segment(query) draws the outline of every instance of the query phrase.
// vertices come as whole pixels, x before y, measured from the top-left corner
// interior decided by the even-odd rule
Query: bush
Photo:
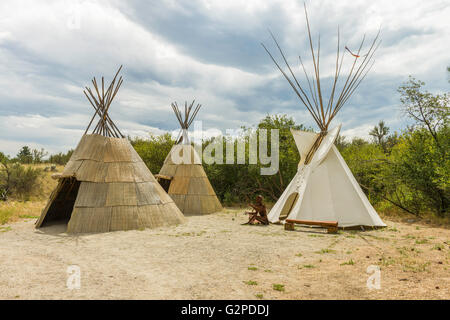
[[[65,165],[69,160],[72,155],[74,150],[70,150],[66,153],[62,153],[62,152],[50,156],[48,162],[51,163],[61,165]]]
[[[387,158],[381,146],[377,144],[369,143],[358,140],[355,140],[341,151],[341,153],[356,179],[372,203],[373,204],[383,200],[382,195],[384,192],[384,180],[382,177],[382,173],[386,166]]]
[[[39,178],[42,176],[42,169],[35,169],[30,166],[26,167],[18,163],[10,163],[7,157],[2,158],[0,170],[0,200],[7,200],[9,196],[18,199],[28,200],[32,194],[37,194],[40,190]]]
[[[153,174],[158,174],[163,164],[166,157],[169,153],[172,147],[176,143],[172,139],[170,134],[166,132],[166,134],[158,136],[150,134],[149,139],[136,138],[132,139],[129,138],[130,142],[136,151]]]
[[[401,138],[400,143],[393,148],[390,160],[391,164],[385,178],[396,182],[396,188],[399,188],[403,195],[403,200],[406,206],[414,207],[417,212],[430,210],[441,216],[448,214],[448,210],[450,199],[450,160],[435,143],[431,134],[426,129],[419,129],[405,133]],[[437,133],[444,138],[440,140],[446,143],[446,148],[450,147],[449,143],[450,139],[449,128],[443,128]]]
[[[0,225],[2,225],[8,222],[12,215],[13,215],[14,211],[12,208],[0,208]]]

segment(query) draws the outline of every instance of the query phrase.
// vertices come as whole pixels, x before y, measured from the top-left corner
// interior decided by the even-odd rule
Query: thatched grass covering
[[[175,145],[165,160],[164,164],[159,174],[172,177],[168,193],[180,209],[186,215],[203,215],[221,211],[222,207],[207,177],[197,153],[191,145]],[[180,164],[174,162],[175,157],[172,156],[174,152],[179,158],[189,160]],[[186,153],[186,159],[184,156]]]
[[[47,215],[63,215],[61,199],[71,198],[61,195],[62,190],[68,189],[62,187],[68,180],[73,179],[80,183],[74,202],[67,211],[73,208],[68,225],[67,232],[72,233],[97,232],[150,228],[180,224],[184,221],[184,217],[173,201],[161,187],[127,139],[120,138],[106,137],[96,134],[84,135],[62,173],[61,180],[38,221],[36,227],[45,225]],[[74,190],[69,188],[68,195]]]

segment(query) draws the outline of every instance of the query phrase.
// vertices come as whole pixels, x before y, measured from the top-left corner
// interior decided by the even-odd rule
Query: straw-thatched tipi
[[[287,70],[284,70],[263,44],[265,49],[277,67],[289,83],[303,104],[311,114],[320,129],[319,133],[291,130],[301,156],[297,173],[269,213],[268,217],[271,222],[278,222],[287,219],[297,220],[336,221],[340,227],[370,226],[375,227],[381,227],[385,225],[368,200],[340,154],[334,143],[339,133],[341,126],[329,130],[330,123],[342,107],[348,100],[367,74],[373,64],[371,62],[378,45],[379,34],[374,38],[368,51],[365,55],[361,54],[364,38],[357,52],[353,53],[346,47],[341,56],[340,35],[338,30],[338,43],[334,77],[329,99],[326,101],[322,91],[324,87],[320,78],[320,36],[317,51],[314,50],[307,13],[305,5],[305,14],[313,66],[314,71],[311,82],[300,56],[301,67],[305,75],[306,84],[302,84],[295,75],[277,41],[272,35]],[[352,59],[350,70],[343,84],[338,84],[344,57],[346,51],[350,52]]]
[[[194,102],[189,105],[185,102],[185,115],[184,120],[176,102],[171,105],[181,126],[180,138],[172,148],[170,152],[166,158],[157,178],[180,209],[186,215],[203,215],[221,211],[222,207],[202,166],[201,161],[197,153],[189,141],[188,134],[188,129],[202,105],[198,104],[191,113]]]
[[[108,109],[122,82],[122,76],[115,85],[120,68],[109,87],[105,93],[103,77],[100,89],[94,77],[93,83],[96,95],[88,88],[85,94],[96,111],[86,131],[62,173],[56,177],[60,180],[36,224],[37,228],[42,227],[51,222],[57,220],[68,222],[67,233],[105,232],[120,230],[151,228],[181,224],[185,218],[173,201],[156,180],[129,142],[120,132],[108,115]],[[97,114],[100,118],[92,134],[86,134]]]

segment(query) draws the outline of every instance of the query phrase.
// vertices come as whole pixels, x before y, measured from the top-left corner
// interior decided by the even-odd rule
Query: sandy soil
[[[450,299],[449,245],[450,230],[388,221],[389,228],[365,232],[345,231],[333,236],[310,228],[300,228],[296,231],[288,232],[278,225],[262,226],[241,226],[246,217],[235,210],[227,210],[222,213],[208,216],[188,217],[187,223],[174,228],[71,236],[64,233],[65,227],[60,225],[34,230],[34,218],[0,227],[0,299],[259,299]],[[78,265],[81,271],[81,289],[69,290],[66,284],[68,276],[66,268],[71,265]],[[381,267],[381,289],[367,289],[366,282],[370,275],[366,271],[371,264]],[[276,284],[285,286],[280,291],[273,289]]]

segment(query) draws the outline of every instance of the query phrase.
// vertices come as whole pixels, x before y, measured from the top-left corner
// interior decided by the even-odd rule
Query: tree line
[[[382,119],[368,134],[372,137],[371,142],[360,138],[354,138],[349,141],[344,136],[339,136],[335,143],[351,170],[372,204],[388,208],[394,206],[415,215],[431,212],[441,217],[449,215],[450,189],[450,161],[448,151],[450,146],[449,117],[449,93],[433,94],[425,90],[423,82],[411,78],[399,88],[402,115],[412,123],[400,132],[392,132]],[[268,115],[253,128],[242,128],[242,136],[234,137],[235,158],[237,153],[237,142],[246,143],[246,164],[202,164],[218,196],[225,205],[247,202],[257,194],[261,194],[270,202],[275,202],[295,175],[300,158],[290,129],[311,130],[286,115]],[[267,176],[260,175],[261,163],[249,164],[249,137],[262,129],[279,129],[279,170],[275,175]],[[129,139],[136,150],[153,173],[158,173],[174,142],[169,134],[157,136],[150,135],[148,139],[137,138]],[[203,149],[213,141],[203,141]],[[270,136],[268,144],[270,153]]]
[[[340,135],[335,143],[359,183],[373,205],[384,207],[394,206],[415,215],[426,213],[433,213],[441,217],[449,215],[450,189],[450,161],[448,152],[450,145],[449,118],[449,93],[433,94],[425,90],[422,82],[411,77],[408,81],[398,88],[403,116],[409,120],[410,124],[400,132],[392,132],[383,120],[367,133],[373,138],[369,141],[359,138],[348,139]],[[287,115],[268,115],[254,127],[243,127],[241,135],[233,138],[223,137],[224,142],[234,146],[236,158],[238,142],[245,144],[246,164],[211,164],[203,163],[206,172],[218,196],[225,205],[229,205],[247,202],[259,193],[269,202],[275,202],[295,175],[300,158],[290,129],[311,130]],[[37,181],[35,170],[29,166],[25,168],[22,164],[45,163],[65,164],[69,159],[73,151],[51,155],[46,160],[47,152],[30,148],[25,146],[18,153],[16,157],[12,159],[0,153],[0,199],[6,200],[5,194],[26,193],[24,189],[27,180]],[[279,129],[279,170],[275,175],[267,176],[260,175],[261,163],[249,164],[249,137],[258,133],[262,129]],[[153,174],[157,174],[175,142],[168,133],[160,136],[151,135],[147,138],[129,138],[131,143]],[[202,142],[204,148],[214,141],[210,139]],[[268,145],[270,153],[270,135]]]

